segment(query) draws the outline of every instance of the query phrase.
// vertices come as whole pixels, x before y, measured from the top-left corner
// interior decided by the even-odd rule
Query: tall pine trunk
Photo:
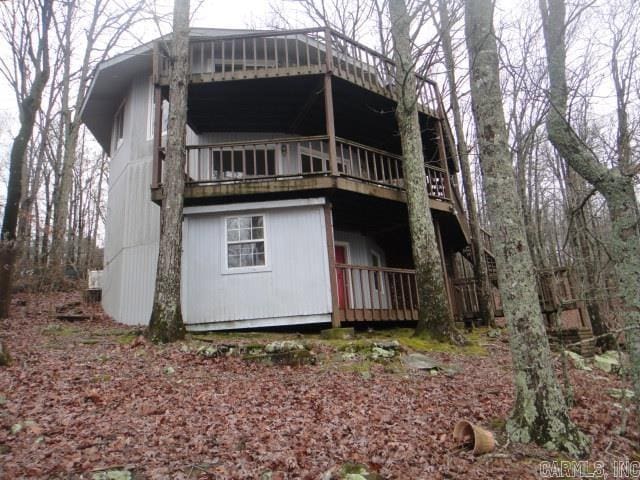
[[[522,208],[515,185],[514,173],[509,154],[498,67],[498,58],[493,20],[493,0],[467,0],[465,8],[466,36],[470,67],[471,96],[479,146],[487,208],[493,230],[497,269],[503,307],[508,326],[515,379],[515,404],[507,424],[507,432],[513,441],[526,443],[532,441],[547,448],[561,450],[580,456],[586,453],[589,441],[573,424],[568,415],[568,408],[554,373],[550,348],[537,295],[534,268],[526,237]]]
[[[160,241],[153,306],[147,336],[155,342],[168,342],[183,338],[185,333],[180,304],[182,233],[182,222],[184,183],[185,139],[189,72],[189,0],[174,0],[173,29],[170,77],[168,134],[163,185],[164,197],[161,209]]]
[[[396,115],[402,145],[403,165],[413,256],[416,272],[418,294],[419,318],[416,330],[417,335],[429,334],[438,340],[464,343],[465,339],[455,328],[444,285],[444,272],[429,203],[419,121],[416,77],[411,49],[410,28],[411,18],[407,11],[404,0],[390,0],[389,8],[394,49],[396,92],[398,100]]]

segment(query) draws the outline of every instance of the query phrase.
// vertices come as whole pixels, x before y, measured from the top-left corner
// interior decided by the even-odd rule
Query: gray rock
[[[497,329],[491,329],[485,334],[490,338],[497,338],[501,336],[501,331]]]
[[[442,365],[436,361],[429,357],[423,354],[417,353],[412,353],[403,357],[403,362],[409,369],[424,370],[441,369]]]
[[[338,474],[338,479],[343,480],[383,480],[381,476],[375,472],[371,471],[366,465],[348,462],[343,465]]]
[[[395,356],[395,352],[396,351],[383,348],[376,346],[374,346],[371,351],[370,357],[375,360],[377,359],[384,358],[391,358]]]
[[[621,364],[617,354],[617,352],[610,351],[600,355],[596,355],[594,358],[594,365],[601,370],[608,373],[619,373]]]
[[[246,361],[269,365],[287,365],[291,366],[312,365],[316,363],[316,356],[308,350],[303,349],[301,350],[292,350],[280,352],[257,354],[247,354],[242,357]]]
[[[357,353],[351,352],[344,352],[343,354],[342,352],[341,359],[344,361],[354,361],[359,359],[359,357]]]
[[[616,399],[620,399],[625,398],[630,399],[634,397],[634,393],[632,390],[626,389],[612,388],[610,388],[606,390],[608,395]]]
[[[196,354],[202,356],[212,358],[231,354],[234,351],[235,347],[234,345],[210,345],[206,346],[201,346],[196,350]]]
[[[591,372],[592,368],[588,366],[586,360],[580,355],[574,352],[565,349],[565,353],[574,367],[577,369]]]
[[[133,478],[131,474],[128,470],[110,470],[106,471],[98,472],[92,475],[92,480],[130,480]]]
[[[305,350],[305,346],[299,342],[293,341],[276,341],[266,345],[264,348],[265,352],[270,353],[281,353],[288,352]]]
[[[399,342],[396,340],[390,340],[386,341],[378,341],[374,342],[374,346],[382,349],[389,350],[393,350],[395,351],[400,350],[401,346]]]

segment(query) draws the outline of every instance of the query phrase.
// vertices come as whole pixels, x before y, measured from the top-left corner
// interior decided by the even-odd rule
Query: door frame
[[[334,241],[334,250],[338,247],[343,247],[345,250],[345,265],[351,265],[351,255],[350,246],[349,242],[345,241]],[[355,302],[354,304],[353,290],[351,278],[345,278],[344,281],[346,281],[348,285],[348,295],[349,297],[345,303],[344,309],[354,309]],[[345,272],[345,274],[350,276],[350,272]],[[336,278],[337,276],[337,269],[336,271]],[[337,278],[336,281],[337,284]]]

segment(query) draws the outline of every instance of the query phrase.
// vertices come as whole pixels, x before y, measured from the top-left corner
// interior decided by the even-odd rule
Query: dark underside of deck
[[[298,198],[324,197],[334,205],[333,212],[335,222],[351,227],[355,225],[370,225],[381,231],[396,231],[401,227],[405,236],[409,239],[407,219],[406,194],[403,190],[368,183],[346,177],[333,177],[329,175],[279,178],[236,182],[203,184],[186,184],[184,194],[185,206],[191,206],[236,203]],[[444,247],[448,251],[457,251],[467,244],[466,220],[461,212],[457,211],[449,201],[430,198],[431,213],[439,222],[443,237],[446,241]],[[159,204],[163,199],[162,187],[152,189],[152,200]]]

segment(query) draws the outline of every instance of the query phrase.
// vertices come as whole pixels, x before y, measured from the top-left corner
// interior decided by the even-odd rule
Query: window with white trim
[[[264,215],[252,215],[246,216],[226,217],[226,248],[227,268],[230,270],[249,267],[259,267],[266,266],[265,243],[265,226]]]
[[[124,123],[125,103],[123,102],[116,113],[114,117],[114,142],[116,150],[122,143],[124,136]]]

